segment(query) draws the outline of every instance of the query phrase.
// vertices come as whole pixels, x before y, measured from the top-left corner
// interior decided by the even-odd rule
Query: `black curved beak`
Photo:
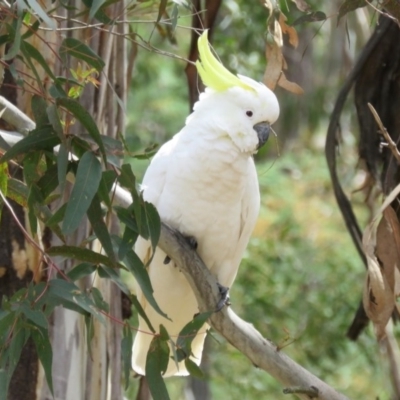
[[[264,145],[268,139],[271,128],[269,123],[267,122],[261,122],[253,126],[253,128],[257,133],[258,138],[259,142],[257,148],[258,149]]]

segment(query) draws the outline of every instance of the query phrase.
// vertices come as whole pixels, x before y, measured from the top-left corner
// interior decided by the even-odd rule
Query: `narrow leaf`
[[[106,154],[105,149],[100,133],[96,124],[91,115],[80,103],[75,100],[67,98],[62,97],[57,99],[57,104],[61,106],[66,108],[84,127],[99,147],[105,164],[106,162]]]
[[[105,65],[104,60],[100,57],[88,46],[81,41],[77,39],[73,38],[65,38],[62,42],[60,47],[59,54],[64,63],[67,63],[67,57],[68,55],[76,58],[85,62],[90,66],[94,68],[100,73],[103,69]]]
[[[105,2],[105,0],[93,0],[92,5],[90,9],[89,18],[92,19],[100,8]]]
[[[62,227],[63,234],[70,234],[76,230],[89,207],[98,189],[102,174],[101,165],[97,158],[90,152],[86,152],[82,157],[79,163],[76,177],[76,181],[71,194],[67,207]]]
[[[98,265],[103,264],[110,267],[113,267],[113,263],[110,262],[109,258],[103,255],[93,251],[89,249],[72,246],[54,246],[47,250],[48,255],[63,256],[69,258],[75,259],[86,262],[92,263]]]
[[[53,133],[51,128],[45,127],[47,128],[43,128],[31,131],[29,135],[17,143],[4,154],[0,159],[0,163],[8,161],[12,159],[21,154],[26,153],[30,151],[36,151],[46,149],[52,149],[60,143],[59,137]]]
[[[51,79],[55,80],[56,78],[52,70],[49,66],[48,62],[44,59],[43,55],[33,46],[28,42],[27,41],[23,41],[21,47],[22,52],[25,57],[30,57],[37,61],[42,68],[43,68],[47,75],[51,77]],[[41,111],[45,112],[46,108],[45,108]],[[36,119],[36,121],[39,125],[38,121]]]
[[[51,18],[47,15],[47,14],[38,3],[36,0],[26,0],[29,5],[32,9],[48,26],[50,28],[54,30],[57,28],[56,22]]]
[[[133,274],[141,289],[146,299],[157,312],[164,317],[169,319],[169,317],[161,310],[156,301],[153,294],[153,290],[149,276],[147,270],[142,262],[135,252],[131,248],[131,250],[127,252],[124,261],[129,271]]]
[[[130,370],[131,370],[133,339],[132,331],[129,324],[125,324],[123,330],[123,337],[121,341],[121,352],[123,364],[124,377],[125,381],[125,391],[129,385]]]
[[[155,336],[150,345],[146,360],[146,368],[145,366],[146,377],[148,381],[151,394],[154,400],[168,400],[170,399],[162,374],[166,371],[169,360],[169,347],[167,343],[161,340],[159,336]]]
[[[87,215],[94,231],[94,232],[102,245],[104,250],[108,256],[112,261],[116,261],[116,259],[110,235],[107,227],[102,216],[102,211],[99,196],[95,195],[87,211]]]
[[[140,316],[144,319],[147,325],[154,334],[156,332],[150,321],[147,316],[143,308],[138,300],[136,295],[131,295],[130,298],[132,302],[132,304],[135,308]]]
[[[52,394],[54,396],[53,388],[52,371],[52,362],[53,356],[52,349],[47,329],[32,329],[32,338],[35,344],[38,356],[44,370],[47,383]]]
[[[186,324],[182,329],[176,342],[177,347],[183,350],[188,358],[191,354],[191,345],[194,339],[211,315],[214,311],[204,312],[205,313],[197,314],[193,319],[193,320]],[[200,332],[200,334],[204,334],[207,332]]]
[[[97,270],[97,266],[91,263],[82,263],[78,265],[77,265],[70,270],[67,274],[68,277],[71,281],[75,281],[87,276],[93,273]]]

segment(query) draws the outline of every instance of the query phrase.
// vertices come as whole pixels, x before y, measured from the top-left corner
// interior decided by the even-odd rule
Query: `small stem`
[[[394,142],[386,129],[383,124],[378,114],[375,109],[370,102],[369,104],[368,102],[368,106],[370,110],[374,117],[374,118],[378,125],[379,129],[381,133],[384,137],[387,143],[387,145],[398,162],[400,165],[400,152],[398,151],[396,143]]]

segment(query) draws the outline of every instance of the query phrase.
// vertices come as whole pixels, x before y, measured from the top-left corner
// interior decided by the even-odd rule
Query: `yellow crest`
[[[206,29],[199,38],[198,41],[198,47],[200,58],[196,63],[197,70],[205,86],[206,86],[216,91],[223,91],[233,87],[238,86],[245,89],[254,91],[254,88],[244,82],[238,77],[233,74],[220,63],[211,52],[208,40],[208,32]]]

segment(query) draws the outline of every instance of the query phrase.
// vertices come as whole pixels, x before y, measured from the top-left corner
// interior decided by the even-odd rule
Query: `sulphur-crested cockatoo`
[[[263,84],[246,77],[233,75],[214,57],[210,49],[206,30],[198,40],[200,59],[196,64],[198,72],[206,88],[195,105],[192,113],[187,119],[184,128],[160,148],[147,169],[142,184],[143,197],[157,208],[162,221],[189,237],[195,238],[199,255],[221,285],[231,287],[236,275],[243,254],[255,225],[259,211],[260,201],[258,181],[253,156],[268,138],[271,124],[275,122],[279,114],[279,106],[276,96]],[[199,312],[195,296],[184,276],[158,247],[148,269],[157,303],[171,320],[164,318],[149,305],[138,287],[138,297],[147,315],[156,330],[161,323],[166,328],[171,338],[175,339],[183,327]],[[145,321],[139,317],[139,328],[133,345],[132,366],[137,373],[145,375],[146,356],[153,337]],[[192,343],[192,361],[200,363],[207,325],[204,325]],[[145,263],[149,260],[151,245],[140,237],[134,249]],[[164,376],[188,374],[183,361],[178,364],[171,358]]]

